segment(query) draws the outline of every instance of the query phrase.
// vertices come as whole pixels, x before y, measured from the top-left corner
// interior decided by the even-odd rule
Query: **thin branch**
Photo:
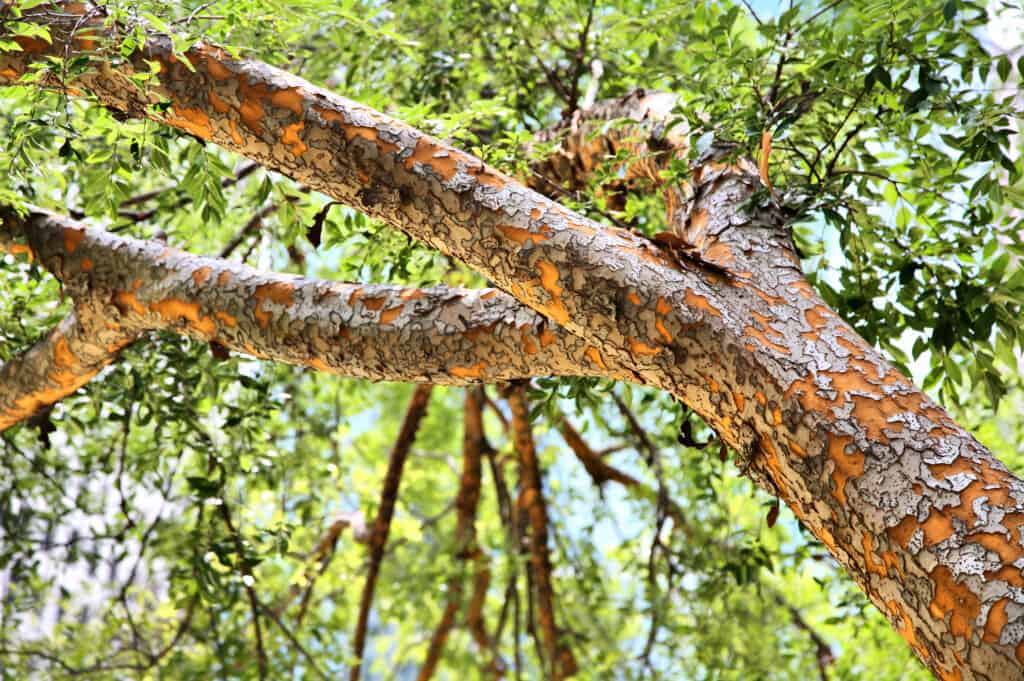
[[[808,634],[815,649],[815,657],[819,673],[820,681],[829,681],[828,668],[836,659],[833,649],[825,640],[804,618],[798,609],[794,606],[778,591],[770,589],[774,598],[778,604],[787,610],[794,625]]]
[[[261,610],[260,603],[253,586],[255,579],[247,559],[245,550],[240,536],[233,522],[227,501],[222,498],[219,507],[219,511],[233,541],[240,569],[243,575],[243,586],[248,598],[253,621],[253,627],[255,636],[259,677],[261,681],[265,681],[268,677],[268,661],[263,639],[260,617]]]
[[[278,204],[272,203],[263,207],[253,215],[222,249],[218,255],[221,258],[228,258],[241,243],[261,226],[264,219],[278,210]]]
[[[463,465],[456,502],[455,555],[461,563],[472,561],[477,567],[473,596],[476,621],[470,620],[471,630],[482,653],[490,651],[491,647],[479,613],[489,580],[489,573],[486,569],[486,559],[476,544],[475,535],[475,520],[480,496],[483,444],[482,403],[478,388],[466,390],[463,413]],[[461,602],[463,590],[463,574],[455,574],[448,580],[447,601],[444,611],[431,639],[425,660],[418,674],[419,681],[426,681],[431,678],[440,660],[443,649],[452,628]],[[500,668],[492,658],[490,666],[493,675],[500,676]]]
[[[555,621],[554,606],[555,601],[548,541],[548,519],[542,489],[542,475],[534,444],[526,393],[526,383],[518,383],[510,387],[507,397],[512,413],[512,429],[515,448],[519,458],[520,474],[520,490],[517,507],[528,516],[530,530],[529,539],[531,573],[537,602],[537,618],[544,641],[545,656],[551,663],[551,678],[556,681],[573,675],[578,670],[572,650],[560,638],[560,633]]]
[[[381,491],[380,504],[375,520],[370,540],[368,568],[361,599],[357,623],[353,638],[353,653],[354,661],[350,670],[350,681],[359,681],[360,677],[370,612],[375,589],[395,507],[403,468],[426,410],[433,385],[421,384],[415,388],[397,438],[389,457],[388,466]]]

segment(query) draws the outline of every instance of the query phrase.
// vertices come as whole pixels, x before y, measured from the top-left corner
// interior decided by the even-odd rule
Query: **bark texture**
[[[0,366],[0,431],[77,390],[113,359],[122,347],[149,330],[168,330],[215,343],[231,350],[352,377],[443,384],[460,384],[537,376],[591,373],[584,343],[506,294],[493,289],[472,290],[444,288],[416,289],[396,286],[351,284],[264,273],[231,261],[202,257],[151,242],[122,237],[35,208],[25,218],[0,206],[0,249],[29,253],[58,278],[75,302],[75,312],[29,352]]]
[[[568,210],[458,150],[386,116],[261,63],[235,59],[213,46],[198,44],[186,54],[195,71],[177,61],[166,38],[155,36],[114,71],[104,60],[104,40],[117,41],[98,15],[82,21],[83,7],[68,5],[62,14],[40,7],[29,19],[50,25],[54,42],[21,40],[25,52],[0,55],[0,81],[12,82],[33,62],[51,55],[90,55],[95,67],[65,87],[91,92],[104,104],[134,116],[146,116],[231,149],[375,217],[468,264],[522,302],[581,339],[584,361],[597,371],[664,389],[698,412],[740,456],[739,466],[779,496],[845,567],[939,679],[1000,681],[1022,677],[1024,652],[1024,484],[889,364],[820,299],[804,278],[790,244],[784,213],[776,208],[750,164],[722,165],[709,162],[695,169],[673,214],[675,239],[662,246],[626,231],[605,227]],[[142,92],[129,80],[133,67],[145,72],[144,58],[162,64],[157,82]]]

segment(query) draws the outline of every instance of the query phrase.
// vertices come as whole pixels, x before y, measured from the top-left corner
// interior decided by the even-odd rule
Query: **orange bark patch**
[[[218,276],[217,281],[217,286],[225,286],[229,280],[231,275],[229,271],[226,270],[221,272]]]
[[[174,126],[184,130],[207,141],[212,137],[213,132],[208,115],[203,109],[180,107],[176,104],[173,107],[174,116],[168,116],[168,122]]]
[[[534,233],[528,229],[519,228],[509,225],[498,225],[496,228],[506,239],[513,242],[522,247],[529,243],[535,245],[550,238],[549,232]]]
[[[197,286],[203,285],[208,279],[212,271],[211,267],[206,266],[196,269],[191,275],[193,280]]]
[[[223,324],[230,327],[234,327],[237,325],[237,321],[235,317],[225,312],[221,311],[215,311],[214,316]]]
[[[685,293],[684,302],[688,307],[703,310],[714,316],[718,317],[722,316],[721,312],[716,308],[711,305],[706,297],[696,293],[691,289],[687,288]]]
[[[256,135],[262,135],[262,120],[265,115],[263,104],[263,100],[268,97],[269,93],[268,87],[261,83],[251,84],[246,77],[241,77],[238,82],[240,104],[238,110],[243,123]]]
[[[17,80],[20,76],[17,71],[9,67],[6,68],[0,71],[0,76],[9,81]]]
[[[141,315],[146,313],[146,309],[138,300],[134,293],[127,291],[119,291],[114,294],[114,303],[121,313],[123,314],[130,310],[135,313]]]
[[[293,88],[285,88],[277,90],[270,94],[269,99],[272,105],[281,108],[290,110],[297,115],[301,116],[303,112],[303,104],[305,97],[304,91],[298,86]]]
[[[413,152],[404,162],[406,169],[412,170],[418,163],[428,166],[440,175],[442,179],[449,180],[456,174],[459,157],[449,149],[444,148],[427,136],[421,136],[418,140]]]
[[[214,90],[211,90],[207,93],[210,106],[218,113],[225,113],[230,109],[230,105],[218,96]]]
[[[998,643],[1002,631],[1008,620],[1006,612],[1006,605],[1010,602],[1009,599],[1004,597],[990,607],[983,634],[983,640],[988,643]]]
[[[225,80],[233,76],[232,71],[220,61],[211,54],[206,55],[206,69],[208,74],[216,80]]]
[[[244,144],[244,139],[239,132],[236,124],[234,120],[229,120],[228,123],[229,128],[229,132],[233,141],[236,145],[241,146]]]
[[[384,297],[370,297],[362,299],[363,306],[367,309],[374,311],[381,310],[386,300]]]
[[[733,391],[732,394],[737,411],[742,412],[745,406],[745,396],[741,392],[737,391]]]
[[[541,331],[539,335],[540,342],[543,349],[556,341],[556,336],[549,328],[545,327]]]
[[[630,336],[629,341],[630,350],[632,354],[640,356],[647,356],[654,355],[660,352],[660,348],[648,345],[637,339]]]
[[[846,446],[853,442],[853,438],[849,436],[837,436],[829,435],[828,454],[834,465],[832,479],[835,485],[833,495],[842,505],[846,505],[845,487],[848,480],[860,477],[864,471],[864,454],[858,450],[851,453],[846,453]]]
[[[672,309],[671,305],[663,297],[659,297],[656,302],[655,310],[658,314],[663,315],[667,315]]]
[[[459,366],[451,367],[450,372],[454,375],[461,378],[479,378],[486,367],[486,363],[482,361],[480,363],[465,367]]]
[[[261,328],[265,328],[270,321],[271,313],[263,310],[263,302],[268,299],[273,303],[287,307],[293,305],[293,296],[294,286],[283,282],[275,282],[257,287],[253,296],[255,300],[254,316]]]
[[[949,569],[940,565],[933,570],[930,574],[935,594],[928,609],[934,618],[944,620],[947,614],[950,618],[949,629],[952,634],[966,639],[970,637],[973,622],[979,615],[981,604],[976,594],[971,591],[967,585],[958,583]]]
[[[383,324],[391,324],[400,314],[404,307],[404,305],[398,305],[384,310],[380,315],[380,322]]]
[[[633,305],[638,306],[642,305],[641,304],[641,300],[635,292],[631,291],[627,294],[627,298]]]
[[[334,112],[328,112],[335,115],[333,119],[330,115],[324,116],[326,120],[333,120],[341,122],[343,132],[347,142],[351,142],[358,137],[374,144],[383,153],[395,152],[399,150],[398,146],[392,143],[380,140],[378,130],[373,127],[367,127],[345,124],[342,116]]]
[[[789,348],[769,339],[765,333],[751,325],[744,326],[744,333],[748,336],[757,339],[763,348],[769,348],[783,355],[789,356]]]
[[[569,314],[561,300],[563,288],[558,285],[559,272],[556,266],[548,261],[540,260],[537,264],[540,274],[542,288],[551,296],[551,302],[544,307],[547,314],[559,324],[565,324],[569,319]]]
[[[735,261],[735,257],[730,247],[726,243],[716,242],[702,253],[703,258],[709,262],[724,266],[729,266]],[[748,271],[742,273],[736,272],[734,274],[748,279],[751,275]]]
[[[281,140],[289,149],[293,156],[298,157],[308,149],[307,145],[303,142],[298,133],[303,129],[304,125],[302,121],[283,127]]]
[[[63,228],[62,233],[64,250],[70,254],[74,253],[77,248],[85,237],[85,231],[80,229],[72,228]]]
[[[86,257],[87,258],[82,258],[80,265],[80,269],[84,272],[90,272],[93,268],[94,264],[93,264],[92,260]]]
[[[862,542],[864,560],[866,569],[871,572],[883,577],[887,576],[887,572],[883,563],[875,561],[872,552],[872,535],[865,531]]]
[[[400,297],[403,300],[409,300],[420,299],[425,296],[424,292],[420,289],[406,289],[401,292]],[[485,294],[481,297],[485,299],[494,295],[496,295],[496,291],[493,291],[489,294]]]
[[[204,335],[211,336],[216,332],[216,325],[212,318],[203,316],[199,314],[200,307],[198,303],[189,302],[173,298],[169,298],[150,304],[150,309],[158,314],[165,322],[172,323],[184,319],[190,326]]]
[[[594,364],[604,370],[608,369],[598,349],[592,346],[588,346],[584,352],[588,359]]]

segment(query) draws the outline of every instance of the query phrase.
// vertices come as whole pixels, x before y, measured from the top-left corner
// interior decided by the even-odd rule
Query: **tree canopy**
[[[667,393],[597,371],[582,377],[558,358],[573,341],[544,326],[554,345],[531,381],[512,381],[524,356],[502,359],[492,380],[477,386],[387,382],[372,345],[430,355],[404,333],[370,340],[324,371],[285,348],[276,362],[165,331],[145,330],[84,388],[3,432],[0,498],[0,678],[334,678],[354,670],[353,639],[366,638],[362,678],[468,678],[519,677],[742,679],[929,679],[895,629],[788,509],[748,479],[710,425]],[[486,0],[110,2],[90,16],[114,34],[101,60],[116,72],[155,34],[168,34],[183,69],[196,67],[184,54],[201,40],[236,56],[265,62],[436,135],[595,221],[653,239],[672,231],[662,188],[692,181],[693,163],[706,155],[758,161],[763,186],[750,201],[770,201],[785,211],[804,273],[824,300],[869,343],[937,400],[1013,472],[1023,474],[1020,365],[1024,295],[1020,79],[1024,15],[1010,3],[834,0],[828,3]],[[207,141],[201,127],[176,129],[116,109],[70,84],[97,64],[90,57],[50,55],[21,74],[0,75],[0,207],[39,206],[107,232],[112,253],[129,254],[133,238],[232,261],[257,286],[258,269],[347,283],[385,310],[410,287],[422,287],[463,324],[479,309],[477,298],[453,301],[439,287],[510,287],[310,187],[310,178],[286,177]],[[11,362],[67,318],[75,292],[39,262],[9,248],[0,278],[0,361]],[[659,151],[628,140],[634,121],[587,114],[628,99],[670,92],[659,134],[683,151],[651,172],[634,169]],[[0,57],[53,41],[46,27],[25,17],[51,2],[0,3]],[[166,66],[153,60],[130,79],[144,93]],[[529,315],[508,296],[506,315]],[[157,102],[156,114],[189,117]]]

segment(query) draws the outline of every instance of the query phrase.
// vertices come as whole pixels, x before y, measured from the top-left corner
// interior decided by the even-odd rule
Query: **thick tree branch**
[[[167,247],[163,242],[145,242],[90,228],[38,209],[23,218],[0,206],[0,247],[26,249],[58,278],[76,302],[76,313],[27,354],[0,367],[6,380],[0,383],[0,431],[79,389],[133,339],[149,330],[168,330],[218,344],[230,350],[343,375],[380,380],[457,384],[545,375],[595,374],[601,372],[586,357],[587,345],[503,293],[494,290],[414,289],[384,285],[360,285],[265,273],[225,260],[197,256]]]
[[[119,351],[134,339],[134,335],[120,330],[99,329],[82,323],[73,310],[45,337],[28,350],[0,365],[0,432],[30,417],[38,411],[70,395],[90,381],[100,370],[114,359]]]
[[[394,446],[389,456],[388,465],[381,491],[380,505],[376,515],[370,540],[367,574],[362,594],[357,622],[353,638],[353,662],[349,675],[350,681],[359,681],[367,633],[370,609],[395,507],[403,468],[426,410],[432,388],[430,385],[418,385],[414,391]]]

